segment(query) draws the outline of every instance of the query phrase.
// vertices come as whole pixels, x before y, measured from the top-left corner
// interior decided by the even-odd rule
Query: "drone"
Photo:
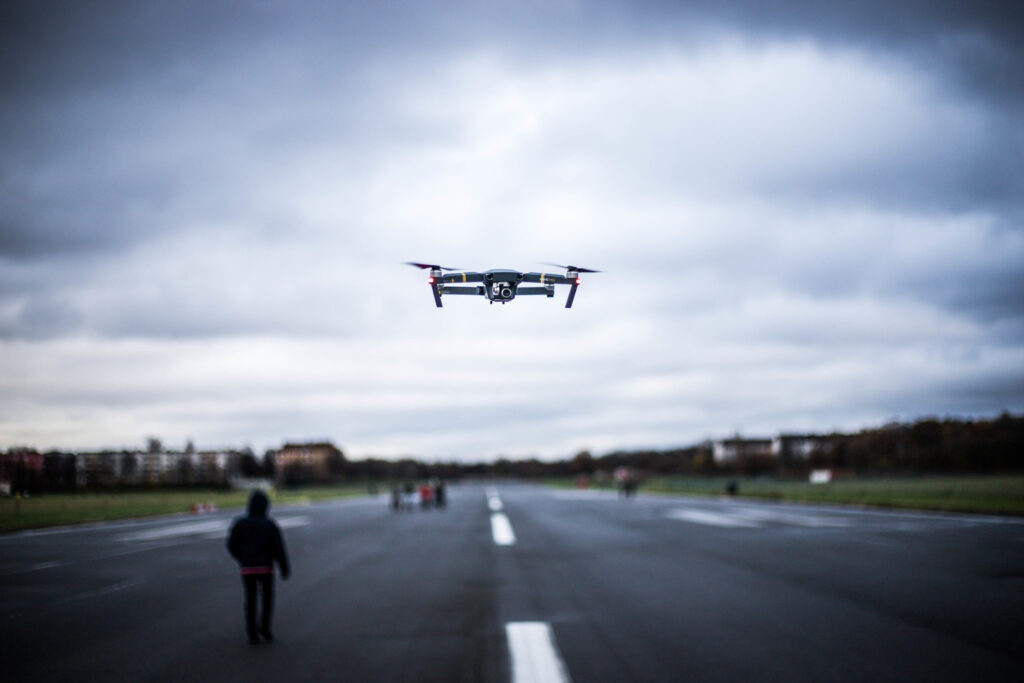
[[[494,269],[483,272],[474,272],[432,264],[406,262],[407,265],[430,271],[428,281],[437,307],[442,308],[442,295],[465,295],[484,296],[492,305],[496,302],[505,304],[515,299],[517,295],[542,295],[550,298],[554,297],[555,285],[571,285],[564,308],[571,308],[578,288],[581,283],[580,273],[597,273],[601,271],[569,265],[547,264],[565,269],[565,275],[536,272],[523,272],[507,269]],[[540,286],[521,286],[522,283],[536,283]],[[469,283],[482,283],[471,286],[461,286]]]

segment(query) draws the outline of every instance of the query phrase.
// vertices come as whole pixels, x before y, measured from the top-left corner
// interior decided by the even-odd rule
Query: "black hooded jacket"
[[[252,568],[272,568],[275,561],[279,564],[282,577],[287,578],[290,573],[290,567],[281,532],[276,523],[267,517],[267,511],[269,507],[269,500],[263,492],[257,490],[251,494],[248,506],[248,516],[237,519],[231,529],[227,543],[228,551],[239,563],[243,569]]]

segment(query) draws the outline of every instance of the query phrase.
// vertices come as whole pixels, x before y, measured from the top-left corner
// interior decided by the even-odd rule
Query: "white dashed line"
[[[493,539],[495,544],[503,546],[513,545],[517,540],[507,516],[501,513],[495,513],[491,515],[491,523]]]
[[[512,683],[569,683],[571,679],[559,652],[550,625],[545,622],[513,622],[505,625],[512,667]]]

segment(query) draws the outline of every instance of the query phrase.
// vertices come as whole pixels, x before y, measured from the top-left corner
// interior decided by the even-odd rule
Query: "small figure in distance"
[[[638,479],[636,474],[626,467],[620,467],[615,470],[614,476],[618,485],[619,497],[628,499],[636,495],[638,484]]]
[[[434,505],[438,508],[444,508],[446,504],[446,487],[443,480],[438,479],[433,482],[433,491]]]
[[[429,509],[432,505],[433,501],[433,489],[429,483],[424,482],[420,485],[419,490],[420,500],[422,509],[425,510]]]
[[[278,564],[283,579],[287,580],[290,575],[290,567],[282,535],[277,524],[267,516],[269,500],[264,492],[257,490],[251,494],[248,505],[248,516],[237,519],[231,528],[227,543],[228,550],[240,565],[244,588],[246,629],[251,643],[258,644],[261,637],[268,642],[273,642],[271,627],[274,602],[274,562]],[[258,629],[257,612],[257,592],[262,592],[262,612]]]

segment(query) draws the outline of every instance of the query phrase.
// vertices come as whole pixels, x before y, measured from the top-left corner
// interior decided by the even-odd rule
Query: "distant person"
[[[433,491],[429,483],[422,483],[419,489],[420,499],[422,509],[429,509],[433,501]]]
[[[436,480],[433,486],[434,502],[436,507],[441,508],[445,507],[446,501],[446,487],[444,481],[440,480]]]
[[[290,567],[282,535],[277,524],[266,516],[270,501],[262,491],[256,490],[251,494],[248,505],[248,516],[237,519],[232,526],[227,543],[228,551],[240,564],[245,596],[245,623],[250,642],[257,645],[261,637],[268,642],[274,641],[271,628],[274,600],[274,561],[278,564],[283,579],[288,580],[290,573]],[[262,592],[262,609],[261,620],[257,621],[257,592]]]

